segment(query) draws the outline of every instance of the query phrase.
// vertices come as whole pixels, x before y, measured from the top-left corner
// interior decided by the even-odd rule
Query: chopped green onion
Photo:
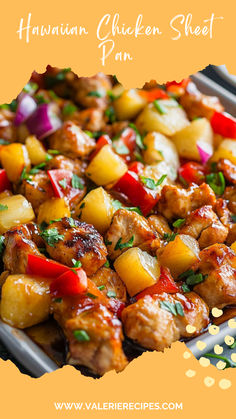
[[[71,182],[72,187],[76,189],[83,190],[84,188],[84,184],[82,182],[80,177],[79,177],[75,174],[73,174]]]
[[[115,292],[111,290],[107,292],[107,297],[110,298],[116,298],[116,292]]]
[[[63,107],[62,114],[65,116],[69,116],[78,110],[78,108],[73,104],[67,103],[69,104],[67,104]]]
[[[134,238],[134,236],[132,236],[128,242],[122,243],[122,238],[120,238],[117,242],[115,246],[115,250],[121,250],[125,248],[129,248],[133,246]]]
[[[162,115],[167,113],[167,112],[165,108],[161,103],[163,101],[158,100],[154,100],[154,102],[153,103],[158,112]]]
[[[225,180],[224,176],[222,172],[217,172],[219,173],[213,173],[206,175],[206,181],[213,190],[214,191],[216,195],[221,195],[224,193],[225,187]]]
[[[65,190],[67,186],[67,181],[65,178],[58,181],[58,182],[61,187]]]
[[[173,233],[174,232],[170,233],[164,233],[163,238],[164,240],[168,242],[173,241],[174,241],[177,235],[177,233]]]
[[[74,259],[72,259],[73,266],[74,268],[78,268],[82,267],[82,265],[81,261]]]
[[[90,338],[88,334],[85,330],[75,330],[73,333],[74,336],[76,340],[78,340],[80,342],[86,342],[90,341]]]
[[[97,287],[100,291],[104,289],[105,289],[105,285],[102,285]]]
[[[8,209],[8,206],[6,205],[0,204],[0,211],[4,211]]]
[[[177,219],[173,224],[172,223],[173,227],[180,228],[185,222],[185,218],[183,219]]]

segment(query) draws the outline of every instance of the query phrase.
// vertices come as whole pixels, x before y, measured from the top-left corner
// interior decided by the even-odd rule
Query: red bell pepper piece
[[[230,115],[226,113],[222,113],[215,111],[211,119],[211,125],[214,132],[215,133],[228,138],[236,139],[236,119],[234,118]]]
[[[122,131],[120,135],[117,139],[113,140],[113,147],[116,153],[120,155],[126,162],[130,161],[136,147],[136,133],[132,128],[128,127]],[[127,152],[124,151],[127,150]]]
[[[55,297],[72,296],[80,294],[86,291],[88,283],[87,282],[87,275],[83,269],[79,268],[75,272],[69,269],[61,275],[52,281],[50,285],[50,293]]]
[[[81,190],[79,189],[73,188],[71,183],[72,181],[73,174],[70,170],[58,169],[53,169],[55,170],[51,170],[47,171],[50,180],[53,188],[54,193],[56,197],[62,198],[66,197],[70,201],[74,199],[80,194],[81,194]]]
[[[169,97],[165,91],[163,89],[159,88],[152,88],[154,89],[146,90],[140,90],[139,92],[140,96],[144,97],[149,103],[155,101],[153,100],[162,99],[169,99]]]
[[[159,198],[159,196],[156,191],[146,188],[141,182],[138,176],[135,172],[128,170],[119,180],[114,187],[114,189],[120,192],[125,194],[127,196],[134,206],[138,206],[142,212],[145,217],[149,212],[150,212],[157,202]]]
[[[205,180],[206,168],[202,165],[198,163],[191,161],[182,165],[179,169],[179,175],[180,179],[183,178],[183,180],[189,184],[190,183],[195,183],[200,185]]]
[[[175,293],[179,291],[179,289],[172,277],[168,268],[162,267],[161,268],[160,276],[156,284],[152,285],[153,286],[148,287],[141,292],[137,294],[135,298],[138,300],[138,299],[143,298],[147,295],[161,294],[161,293],[165,292],[171,294],[171,293]]]
[[[185,78],[179,82],[173,81],[167,82],[166,84],[166,88],[170,87],[171,86],[179,86],[185,88],[186,88],[189,82],[191,81],[190,78]]]
[[[105,135],[100,136],[96,144],[96,148],[95,149],[92,153],[89,158],[92,160],[97,154],[101,149],[104,146],[108,144],[111,145],[112,143],[112,142],[109,136],[105,134]]]
[[[11,184],[7,176],[5,169],[0,169],[0,192],[2,192],[8,189],[11,189]]]
[[[61,264],[52,260],[45,258],[45,257],[32,254],[28,254],[28,261],[26,269],[26,273],[29,274],[41,276],[47,278],[55,278],[61,275],[70,269],[68,267]]]
[[[166,90],[171,94],[178,95],[176,96],[181,96],[185,91],[190,81],[191,81],[190,78],[186,78],[179,82],[174,81],[170,82],[167,82],[166,85]]]
[[[131,171],[137,174],[139,174],[143,171],[144,167],[143,163],[135,161],[136,162],[132,162],[129,166],[129,171]]]

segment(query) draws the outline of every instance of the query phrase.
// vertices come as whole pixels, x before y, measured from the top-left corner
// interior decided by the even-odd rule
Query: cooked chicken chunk
[[[110,78],[102,73],[99,73],[92,77],[80,77],[76,82],[74,86],[76,91],[75,97],[75,101],[79,104],[87,108],[97,107],[101,108],[105,108],[107,104],[107,91],[111,89],[112,86]]]
[[[228,207],[235,215],[236,213],[236,188],[234,187],[227,187],[225,190],[223,197],[228,201]]]
[[[193,82],[189,82],[187,86],[185,92],[180,99],[180,103],[184,108],[187,113],[189,118],[192,119],[195,117],[205,117],[210,119],[214,112],[214,111],[223,112],[223,107],[220,102],[218,98],[213,96],[208,96],[201,93]]]
[[[15,113],[14,113],[7,109],[2,109],[0,112],[0,138],[5,140],[8,141],[13,142],[16,140],[17,134],[17,130],[14,124]]]
[[[199,255],[199,260],[196,264],[194,268],[200,270],[204,275],[209,273],[210,271],[218,268],[223,265],[228,265],[236,269],[236,256],[232,249],[224,244],[215,244],[209,247],[202,250]]]
[[[22,183],[19,189],[19,192],[22,193],[31,204],[36,214],[37,214],[40,205],[47,200],[53,197],[54,193],[48,175],[44,171],[40,171],[40,172],[36,174],[31,176],[30,180],[23,179]]]
[[[73,160],[62,155],[57,155],[47,162],[47,167],[46,165],[47,170],[59,169],[72,171],[76,175],[80,176],[84,173],[86,166],[86,164],[77,159],[73,159]]]
[[[76,118],[73,117],[73,119],[83,130],[96,131],[101,131],[105,128],[104,113],[103,109],[97,108],[90,108],[81,111],[77,113]]]
[[[33,225],[23,225],[12,228],[5,233],[5,249],[3,255],[4,268],[9,271],[13,274],[25,273],[27,265],[28,259],[28,254],[34,254],[44,257],[39,251],[36,245],[32,240],[32,238],[35,238],[37,233],[33,230]]]
[[[226,240],[228,233],[228,228],[222,224],[210,205],[206,205],[190,213],[187,217],[184,226],[179,229],[178,233],[182,234],[186,234],[191,236],[198,240],[201,249],[209,246],[215,243],[222,243]]]
[[[54,222],[47,227],[42,234],[42,236],[45,241],[47,251],[52,258],[68,266],[73,266],[72,258],[73,259],[81,261],[83,268],[88,275],[92,275],[106,262],[107,250],[104,244],[102,237],[93,226],[70,218],[64,218],[60,221]]]
[[[123,251],[127,250],[127,246],[122,248],[122,244],[129,242],[132,238],[132,246],[139,247],[143,250],[151,252],[157,248],[155,247],[159,247],[159,239],[157,244],[156,240],[156,235],[150,227],[146,219],[140,215],[135,212],[130,211],[125,209],[120,209],[116,211],[113,217],[112,222],[106,234],[106,239],[109,256],[110,256],[112,260],[116,259]],[[118,246],[120,242],[121,246]]]
[[[224,176],[227,180],[229,182],[235,185],[236,185],[236,165],[234,164],[229,160],[225,159],[221,159],[218,163],[217,167],[219,171],[222,171],[224,175]]]
[[[127,364],[127,361],[122,348],[122,343],[123,337],[121,323],[101,302],[98,298],[94,299],[90,298],[85,295],[81,295],[76,297],[64,298],[60,303],[53,301],[53,307],[54,317],[62,328],[69,344],[69,348],[68,363],[75,365],[82,365],[88,367],[94,374],[102,375],[108,371],[114,369],[118,372],[124,369]],[[86,337],[83,341],[81,335]]]
[[[214,269],[209,272],[205,280],[194,287],[194,291],[200,295],[206,302],[210,308],[216,307],[218,308],[222,308],[227,305],[236,304],[236,269],[229,265],[225,264],[218,268],[219,269]]]
[[[218,198],[215,206],[215,210],[219,218],[223,225],[225,225],[228,229],[228,234],[226,239],[226,243],[227,245],[231,245],[235,240],[236,242],[236,225],[233,220],[231,211],[228,208],[228,202],[222,198]]]
[[[204,183],[199,186],[193,184],[187,189],[181,188],[177,186],[171,185],[165,185],[161,192],[161,197],[158,203],[158,208],[159,212],[163,215],[169,220],[176,218],[183,218],[187,216],[190,212],[204,205],[214,205],[216,201],[216,198],[214,193],[210,186]]]
[[[186,330],[187,323],[196,327],[196,334],[206,327],[209,321],[208,312],[208,308],[204,302],[194,293],[190,293],[185,295],[179,294],[168,294],[164,293],[160,295],[150,296],[148,295],[125,308],[122,313],[122,320],[124,327],[125,334],[131,339],[148,349],[162,351],[182,336],[189,336]],[[181,303],[183,311],[183,317],[179,314],[175,316],[162,303],[167,303],[173,306],[177,303]]]
[[[63,123],[62,127],[55,132],[49,139],[49,144],[51,149],[55,149],[59,151],[66,156],[73,158],[84,157],[88,156],[90,152],[94,149],[95,145],[95,140],[89,137],[86,133],[82,131],[80,127],[75,124],[71,121],[67,121]]]
[[[171,234],[172,232],[170,228],[168,223],[164,217],[160,215],[152,215],[148,218],[148,222],[152,229],[153,229],[162,239],[165,234]]]
[[[102,287],[101,292],[106,296],[108,292],[110,292],[114,293],[115,298],[119,299],[121,301],[125,302],[127,301],[127,297],[126,288],[123,282],[120,278],[116,272],[109,268],[103,267],[101,267],[101,268],[97,270],[98,271],[89,278],[94,282],[97,287]]]

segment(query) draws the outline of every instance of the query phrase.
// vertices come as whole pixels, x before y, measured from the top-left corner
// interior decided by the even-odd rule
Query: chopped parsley
[[[91,91],[86,95],[92,97],[97,97],[99,98],[104,97],[104,93],[97,91]]]
[[[45,78],[46,86],[47,88],[51,88],[57,84],[65,80],[66,78],[66,74],[71,71],[71,68],[65,68],[61,70],[56,74],[55,75],[51,74],[48,74]]]
[[[58,155],[62,153],[58,150],[54,149],[50,149],[46,150],[49,151],[47,152],[53,155]]]
[[[236,223],[236,215],[231,215],[231,218],[234,223]]]
[[[109,122],[111,122],[112,123],[116,121],[116,117],[114,109],[111,105],[110,107],[109,107],[105,110],[105,114],[108,118]]]
[[[10,143],[10,142],[4,139],[1,139],[0,137],[0,145],[9,145]]]
[[[12,112],[16,112],[17,108],[17,100],[16,99],[12,100],[12,101],[9,105],[10,109]]]
[[[74,259],[72,259],[73,266],[74,268],[78,268],[82,267],[82,265],[81,261]]]
[[[177,235],[177,233],[173,233],[174,232],[170,233],[164,233],[163,237],[165,241],[170,242],[170,241],[174,241]]]
[[[36,174],[41,170],[39,169],[43,169],[46,165],[46,162],[43,162],[33,167],[29,172],[29,174],[34,175],[32,174]]]
[[[181,287],[183,292],[185,293],[190,292],[190,289],[186,283],[183,283]]]
[[[104,239],[104,242],[106,246],[111,245],[112,245],[112,242],[106,239]]]
[[[40,233],[41,237],[46,241],[49,246],[54,247],[54,244],[59,242],[57,241],[59,241],[64,239],[64,235],[59,234],[58,230],[56,227],[54,228],[44,230]]]
[[[8,209],[8,206],[6,205],[0,204],[0,211],[4,211]]]
[[[35,94],[35,99],[36,99],[38,104],[40,105],[41,104],[47,104],[51,101],[42,94],[37,94],[36,96]]]
[[[158,186],[162,184],[164,180],[167,176],[167,174],[164,175],[163,174],[157,182],[156,183],[153,179],[145,177],[146,176],[140,176],[140,179],[143,184],[148,188],[152,190],[156,189]]]
[[[105,285],[101,285],[101,286],[96,287],[101,291],[105,289]]]
[[[0,237],[0,253],[1,255],[3,251],[5,246],[4,247],[4,242],[5,238],[2,234]]]
[[[61,187],[65,190],[67,186],[67,179],[64,178],[64,179],[59,180],[58,182]]]
[[[71,181],[71,183],[72,187],[76,189],[83,190],[84,188],[84,184],[82,182],[80,177],[79,177],[75,174],[73,174]]]
[[[53,301],[57,303],[61,303],[62,302],[62,298],[55,298]]]
[[[109,268],[110,264],[109,265],[109,261],[107,261],[104,263],[104,267],[105,267]]]
[[[68,217],[68,222],[71,228],[72,226],[72,228],[76,227],[75,221],[72,217]]]
[[[136,145],[141,149],[145,149],[145,145],[143,143],[143,138],[137,128],[135,124],[130,122],[128,126],[134,130],[136,134]]]
[[[86,296],[90,298],[95,299],[97,298],[97,296],[89,292],[85,294],[87,295]]]
[[[128,242],[122,243],[122,238],[120,238],[117,242],[115,246],[115,250],[121,250],[125,248],[129,248],[133,246],[134,239],[134,235],[133,235]]]
[[[164,309],[164,310],[168,311],[175,316],[180,315],[180,316],[184,316],[184,313],[182,304],[179,302],[173,303],[164,300],[160,302],[160,308]]]
[[[181,219],[177,219],[173,224],[172,223],[173,227],[180,228],[185,222],[185,218]]]
[[[234,362],[230,359],[229,358],[214,354],[208,353],[207,353],[203,355],[205,356],[203,357],[214,358],[219,359],[225,362],[226,365],[225,365],[224,369],[229,368],[236,368],[236,363]]]
[[[20,180],[25,180],[23,179],[30,180],[31,178],[31,177],[26,171],[26,167],[24,167],[21,173]]]
[[[166,114],[167,112],[166,108],[160,103],[163,101],[158,100],[154,100],[153,104],[154,106],[161,115]]]
[[[107,292],[107,297],[110,298],[116,298],[116,292],[115,292],[111,290]]]
[[[184,292],[188,292],[190,291],[189,286],[193,286],[204,281],[206,279],[207,275],[204,275],[200,273],[196,273],[191,269],[182,273],[178,278],[182,280],[185,280],[184,284],[182,284],[182,288]]]
[[[217,172],[219,173],[213,173],[206,175],[206,181],[213,190],[214,191],[216,195],[222,195],[224,192],[226,184],[225,185],[225,180],[224,176],[222,172]]]
[[[114,100],[119,98],[121,95],[116,95],[111,91],[107,91],[107,95],[110,99],[111,101],[115,101]]]
[[[75,330],[73,333],[74,336],[77,341],[82,342],[86,342],[90,341],[90,338],[88,334],[85,330],[79,329],[81,330]]]
[[[126,155],[130,153],[129,149],[128,148],[125,144],[121,144],[115,145],[117,144],[113,143],[113,147],[115,150],[117,154],[122,155]]]
[[[39,86],[38,85],[37,83],[31,81],[29,82],[24,86],[23,90],[24,92],[29,94],[33,94],[37,91]]]
[[[67,104],[63,107],[62,114],[65,116],[69,116],[78,110],[78,108],[73,104],[69,103]]]
[[[142,215],[142,213],[139,207],[124,207],[121,202],[117,200],[113,200],[112,203],[113,208],[114,206],[115,211],[119,210],[120,209],[124,209],[138,213],[140,215]]]

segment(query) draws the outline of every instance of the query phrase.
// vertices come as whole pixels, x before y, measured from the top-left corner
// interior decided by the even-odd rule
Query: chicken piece
[[[222,224],[228,228],[228,234],[226,239],[226,243],[227,245],[231,245],[235,240],[236,242],[236,225],[233,220],[231,211],[228,208],[228,202],[222,198],[218,198],[215,206],[215,210]]]
[[[75,101],[79,104],[86,108],[94,108],[92,107],[101,108],[105,108],[108,102],[107,93],[112,87],[111,79],[107,76],[102,73],[99,73],[92,77],[81,77],[75,82],[74,86],[75,92],[76,90],[75,97]]]
[[[232,249],[224,244],[215,244],[209,247],[202,250],[199,255],[199,261],[193,266],[194,270],[200,269],[198,270],[205,275],[209,273],[212,270],[218,269],[221,265],[228,265],[236,269],[236,256]]]
[[[12,142],[16,141],[17,135],[17,129],[14,124],[15,115],[16,114],[7,109],[1,109],[0,112],[0,138],[10,142]]]
[[[89,108],[79,112],[74,116],[73,114],[73,119],[83,130],[96,131],[101,131],[105,128],[104,113],[103,109],[97,108]]]
[[[56,321],[60,324],[68,341],[69,345],[68,363],[74,365],[82,365],[88,367],[94,374],[102,375],[108,371],[114,369],[118,372],[124,369],[127,364],[126,358],[123,352],[122,345],[123,336],[121,323],[107,308],[100,300],[99,298],[93,299],[84,294],[74,297],[64,297],[61,302],[53,301],[52,307]],[[81,333],[86,336],[85,341],[80,341],[79,338]]]
[[[236,214],[236,188],[234,187],[227,187],[225,190],[223,197],[225,199],[228,201],[228,206],[229,210]]]
[[[228,228],[223,225],[220,221],[210,205],[206,205],[190,213],[187,217],[184,226],[179,229],[178,232],[180,234],[186,234],[191,236],[198,240],[200,248],[202,249],[211,245],[215,243],[222,243],[226,240],[228,233]]]
[[[229,265],[225,264],[218,268],[210,271],[204,281],[198,284],[194,287],[194,291],[200,295],[208,305],[211,310],[213,307],[222,308],[231,304],[236,304],[236,269]]]
[[[36,233],[33,229],[33,224],[31,225],[21,225],[13,228],[9,230],[5,233],[5,249],[3,255],[3,259],[5,270],[11,271],[9,273],[15,274],[26,273],[26,269],[28,261],[28,254],[34,254],[39,256],[44,257],[39,251],[36,245],[32,240],[32,236],[35,237]]]
[[[227,180],[229,182],[235,185],[236,185],[236,165],[231,162],[230,160],[224,159],[220,159],[220,160],[217,165],[217,169],[220,171],[222,171],[224,176]]]
[[[71,121],[67,121],[63,123],[62,127],[49,137],[49,142],[50,148],[58,150],[63,154],[68,157],[73,158],[84,158],[89,155],[92,150],[94,149],[96,144],[94,139],[90,138],[86,133],[81,130],[81,128]]]
[[[102,237],[92,225],[69,218],[65,217],[58,221],[52,223],[43,231],[42,236],[46,244],[47,251],[52,258],[57,261],[68,266],[73,266],[72,259],[80,260],[87,275],[92,275],[106,262],[107,250]]]
[[[171,234],[172,232],[170,228],[168,223],[164,217],[160,215],[151,215],[147,220],[149,224],[153,231],[155,231],[162,239],[165,234]]]
[[[140,247],[140,249],[150,252],[155,252],[156,247],[159,247],[159,240],[156,241],[156,235],[149,225],[146,219],[140,215],[135,212],[130,211],[125,209],[119,209],[114,215],[110,226],[106,234],[106,239],[107,247],[109,255],[112,260],[116,259],[120,254],[127,250],[127,246],[122,249],[116,244],[118,243],[123,244],[129,242],[132,238],[132,246],[136,247]]]
[[[36,214],[38,213],[39,206],[44,202],[54,196],[54,193],[48,176],[46,172],[42,171],[36,174],[31,176],[29,180],[23,179],[22,183],[19,189],[19,192],[22,193],[31,204]]]
[[[190,212],[204,205],[214,205],[216,201],[216,198],[214,193],[210,186],[203,182],[200,186],[193,184],[187,189],[181,188],[177,186],[171,185],[165,185],[161,192],[161,197],[158,203],[158,209],[161,214],[169,220],[176,218],[183,218],[187,216]]]
[[[109,268],[103,267],[101,267],[97,272],[90,277],[90,279],[94,282],[97,287],[101,287],[101,286],[105,287],[100,291],[106,296],[108,292],[113,292],[116,298],[123,302],[127,302],[127,297],[126,288],[123,282],[120,278],[116,272]]]
[[[59,155],[55,156],[50,160],[47,163],[46,169],[49,170],[58,169],[65,170],[69,170],[71,171],[78,176],[80,176],[84,173],[86,166],[86,164],[77,159],[73,160],[62,155]]]
[[[112,138],[121,133],[124,129],[128,127],[129,123],[128,121],[118,121],[108,125],[107,124],[104,130],[110,137],[111,138]]]
[[[236,241],[236,224],[231,224],[230,229],[229,227],[229,232],[226,240],[226,244],[230,246]]]
[[[201,93],[193,82],[189,82],[184,93],[180,99],[180,103],[183,107],[187,114],[190,119],[192,119],[195,117],[205,117],[209,120],[215,111],[222,112],[224,109],[220,102],[218,98],[213,96],[208,96]]]
[[[196,334],[206,327],[209,322],[209,314],[207,305],[193,292],[184,295],[178,294],[171,295],[164,293],[160,295],[149,296],[148,295],[125,308],[122,313],[122,318],[125,334],[131,339],[135,341],[145,348],[155,350],[162,351],[181,337],[190,336],[186,331],[186,325],[189,324],[196,327]],[[172,314],[167,308],[164,308],[163,303],[169,304],[173,307],[176,303],[180,303],[183,310],[184,316]]]

